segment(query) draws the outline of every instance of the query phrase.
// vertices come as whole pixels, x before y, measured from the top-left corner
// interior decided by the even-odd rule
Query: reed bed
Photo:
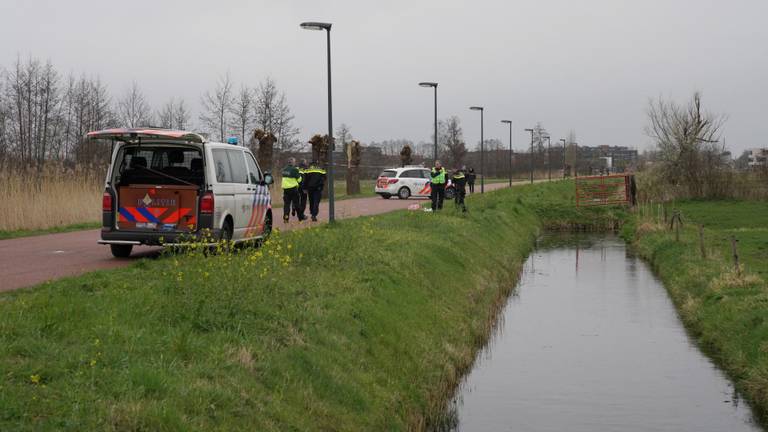
[[[0,170],[0,231],[40,230],[82,223],[97,222],[101,219],[101,202],[103,187],[103,173],[96,170],[70,169],[60,166],[47,166],[41,170]]]

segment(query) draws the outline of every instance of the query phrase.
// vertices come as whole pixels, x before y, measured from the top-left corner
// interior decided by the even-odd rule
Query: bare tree
[[[336,135],[336,139],[338,144],[339,142],[343,151],[347,157],[347,167],[350,168],[351,166],[351,161],[352,157],[351,150],[348,146],[348,144],[352,138],[349,127],[343,123],[337,128]]]
[[[266,133],[272,133],[277,139],[277,150],[283,152],[292,151],[303,145],[297,138],[299,131],[293,124],[294,117],[291,113],[285,94],[279,91],[274,80],[268,77],[258,87],[255,91],[255,125]]]
[[[172,129],[174,128],[174,123],[176,107],[176,103],[175,98],[172,97],[166,102],[157,114],[158,126],[163,128]]]
[[[717,188],[718,174],[725,169],[722,156],[724,149],[719,143],[721,129],[725,121],[725,116],[704,112],[701,105],[701,94],[696,92],[688,104],[683,106],[671,101],[666,101],[661,98],[650,101],[647,113],[649,122],[646,128],[647,134],[656,141],[662,176],[669,184],[686,188],[689,195],[696,197],[710,196]]]
[[[191,117],[184,100],[180,99],[176,104],[173,116],[173,124],[175,129],[182,130],[186,130],[191,127],[190,121]]]
[[[218,137],[219,141],[223,142],[228,134],[230,122],[230,114],[233,102],[232,91],[232,83],[228,72],[224,77],[220,77],[213,92],[207,91],[203,96],[201,100],[202,106],[202,112],[199,117],[203,128],[207,132],[213,134]]]
[[[250,131],[253,129],[254,121],[254,106],[255,104],[253,90],[243,85],[235,97],[230,110],[232,125],[240,142],[245,144]]]
[[[134,128],[139,127],[150,126],[152,122],[152,113],[151,108],[145,97],[136,82],[133,82],[131,86],[117,103],[118,118],[120,123],[125,127]]]
[[[467,149],[463,137],[463,131],[460,125],[460,119],[456,116],[452,116],[444,120],[438,121],[438,127],[440,139],[438,141],[442,143],[443,151],[443,157],[447,166],[457,167],[461,165],[467,153]]]

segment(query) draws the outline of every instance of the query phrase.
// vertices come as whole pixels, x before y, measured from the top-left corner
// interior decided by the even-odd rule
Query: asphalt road
[[[36,285],[50,280],[77,275],[96,270],[127,266],[139,258],[159,256],[161,248],[155,247],[135,247],[132,256],[127,259],[117,259],[112,257],[108,246],[96,244],[101,235],[99,229],[82,231],[0,240],[0,292]],[[349,199],[336,202],[336,217],[340,219],[379,214],[404,209],[413,204],[425,201],[416,199],[402,200],[394,198],[386,200],[376,196],[367,198]],[[301,229],[311,227],[323,222],[314,223],[306,222],[300,224],[294,221],[287,225],[282,223],[282,209],[275,209],[275,227],[284,230]],[[489,191],[505,187],[507,183],[486,184],[485,189]],[[327,219],[327,202],[322,202],[320,212],[320,219]],[[480,189],[478,184],[475,191]]]

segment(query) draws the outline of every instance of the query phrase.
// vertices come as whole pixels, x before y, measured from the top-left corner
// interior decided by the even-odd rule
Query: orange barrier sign
[[[608,175],[606,176],[595,176],[579,177],[575,178],[576,195],[576,203],[577,207],[585,206],[608,205],[625,205],[630,203],[630,175]]]

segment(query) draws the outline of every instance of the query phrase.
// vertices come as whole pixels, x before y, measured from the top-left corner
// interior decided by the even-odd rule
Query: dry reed
[[[98,222],[101,217],[101,200],[103,188],[103,174],[96,170],[69,169],[55,165],[48,165],[38,173],[37,170],[18,171],[14,170],[0,170],[0,231],[35,230],[83,223]]]

